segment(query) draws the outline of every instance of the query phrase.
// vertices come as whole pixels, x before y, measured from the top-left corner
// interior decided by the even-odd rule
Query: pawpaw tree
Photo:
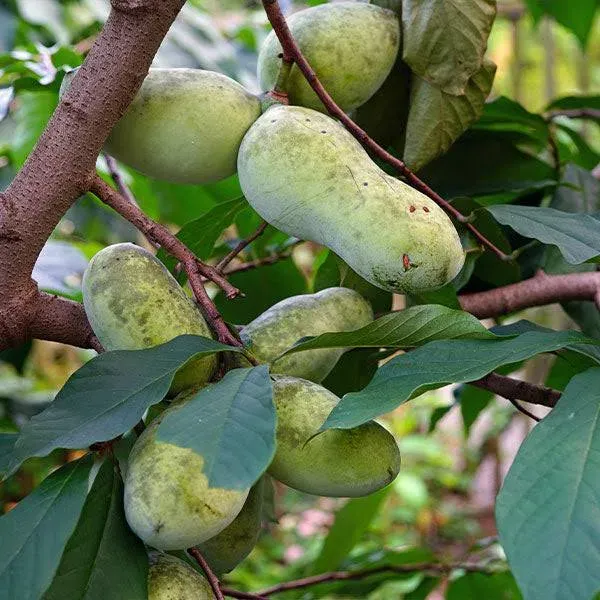
[[[428,597],[590,600],[600,591],[600,428],[600,308],[599,96],[588,94],[556,96],[535,112],[503,94],[494,77],[512,75],[516,97],[521,65],[487,49],[497,16],[512,23],[516,40],[521,17],[549,28],[585,51],[593,37],[596,0],[570,4],[531,0],[517,7],[493,0],[307,2],[306,6],[266,0],[253,8],[176,0],[115,0],[95,3],[17,1],[0,5],[0,356],[1,370],[0,483],[0,599],[179,600],[210,598],[424,598]],[[499,419],[475,462],[480,467],[492,447],[501,467],[498,436],[524,418],[529,429],[497,491],[493,523],[486,531],[432,535],[432,522],[444,519],[421,499],[432,478],[414,476],[415,431],[426,441],[449,412],[461,417],[467,437],[479,416]],[[289,566],[271,550],[285,532],[291,497],[301,504],[326,497],[336,517],[324,539],[308,549],[308,559]],[[56,390],[46,381],[27,389],[38,340],[76,348],[77,365]],[[389,530],[417,506],[409,534],[365,540],[395,496]],[[388,416],[425,408],[428,422],[401,426]],[[466,492],[456,472],[442,478],[446,496]],[[223,15],[234,9],[237,22],[223,26]]]

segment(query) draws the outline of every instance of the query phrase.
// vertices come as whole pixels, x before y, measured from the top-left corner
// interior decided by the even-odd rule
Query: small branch
[[[263,266],[272,265],[291,256],[291,252],[283,252],[285,253],[276,254],[236,265],[226,270],[224,274],[229,275],[240,272],[246,271]]]
[[[224,596],[244,600],[267,600],[267,596],[261,596],[256,594],[230,589],[232,588],[221,587],[221,590]]]
[[[110,155],[106,153],[103,153],[109,172],[120,194],[128,200],[129,202],[139,208],[139,206],[133,194],[127,185],[120,171],[116,160]]]
[[[519,400],[552,408],[556,405],[561,396],[560,392],[554,389],[543,386],[530,383],[494,373],[491,373],[476,381],[469,382],[469,384],[492,392],[507,399],[512,403]],[[517,407],[520,411],[522,407]]]
[[[182,263],[186,271],[191,288],[205,316],[221,342],[233,345],[240,346],[241,342],[229,329],[204,288],[202,277],[209,279],[221,287],[228,298],[235,298],[241,291],[228,283],[226,279],[213,268],[198,260],[184,244],[163,226],[153,221],[144,214],[97,175],[95,175],[90,186],[90,191],[134,225],[148,237],[161,245],[164,250],[168,252]]]
[[[537,422],[539,422],[541,419],[525,408],[517,401],[512,399],[508,399],[509,401],[518,411],[527,416],[533,420]],[[498,488],[499,490],[499,485]]]
[[[447,574],[455,570],[461,570],[469,572],[476,572],[489,574],[498,572],[498,568],[475,563],[418,563],[403,565],[386,565],[358,571],[345,571],[331,572],[282,583],[256,593],[259,598],[268,596],[286,591],[302,589],[323,583],[363,579],[373,575],[387,572],[394,573],[411,573],[424,572],[436,574]]]
[[[558,109],[547,112],[544,116],[547,121],[550,121],[559,117],[566,117],[571,118],[600,120],[600,110],[591,108],[581,108],[577,109]]]
[[[585,301],[592,301],[599,305],[600,293],[600,272],[590,272],[561,275],[548,275],[541,271],[532,278],[513,284],[487,291],[460,295],[459,299],[462,309],[481,319],[494,317],[510,313],[527,308],[559,302],[564,302],[576,300]]]
[[[220,587],[219,581],[202,555],[197,548],[193,547],[186,551],[192,556],[203,570],[211,586],[214,596],[218,600],[224,600],[224,597]]]
[[[215,267],[215,270],[222,273],[224,268],[241,252],[251,243],[259,237],[265,230],[268,226],[268,222],[263,221],[256,231],[248,237],[242,240],[223,258],[219,261]]]
[[[330,115],[338,119],[351,134],[373,155],[388,163],[404,176],[410,185],[430,198],[461,223],[486,247],[503,260],[509,260],[509,256],[504,253],[474,227],[463,214],[435,192],[420,179],[399,159],[395,157],[380,146],[362,129],[338,106],[319,80],[316,74],[302,53],[289,28],[277,0],[263,0],[263,5],[268,18],[278,38],[283,50],[283,56],[294,61],[311,87],[325,106]]]

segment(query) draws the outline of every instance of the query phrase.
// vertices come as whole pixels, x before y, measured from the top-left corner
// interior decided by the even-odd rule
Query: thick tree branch
[[[600,272],[591,272],[560,275],[548,275],[541,271],[532,278],[513,284],[487,291],[460,295],[459,299],[462,309],[481,319],[499,316],[534,306],[540,306],[557,302],[564,302],[576,300],[593,301],[600,307]]]
[[[556,405],[561,396],[559,391],[543,386],[530,383],[494,373],[491,373],[486,376],[469,384],[492,392],[511,401],[523,401],[552,408]]]
[[[378,144],[362,129],[338,106],[319,80],[316,74],[302,53],[289,28],[277,0],[263,0],[264,9],[283,50],[283,62],[293,61],[302,73],[309,84],[323,103],[330,115],[338,119],[351,134],[373,155],[389,164],[402,174],[410,185],[430,198],[458,221],[462,223],[482,244],[503,260],[511,258],[504,253],[474,227],[464,215],[429,187],[408,168],[405,163],[388,152]],[[277,90],[276,97],[280,96],[281,92]]]
[[[139,89],[158,47],[185,0],[114,0],[114,7],[102,31],[25,164],[6,191],[0,194],[0,326],[0,348],[22,343],[34,317],[40,322],[41,318],[34,299],[38,293],[31,276],[33,267],[42,247],[66,211],[88,188],[90,179],[95,173],[95,162],[104,141]]]

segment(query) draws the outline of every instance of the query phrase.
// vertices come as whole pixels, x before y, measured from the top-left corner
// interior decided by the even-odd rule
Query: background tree
[[[282,298],[339,285],[355,289],[371,302],[380,320],[356,332],[320,336],[293,349],[351,347],[323,383],[343,399],[324,426],[349,429],[419,396],[412,411],[401,408],[391,418],[407,466],[393,486],[345,504],[321,501],[318,510],[303,512],[310,499],[277,486],[273,508],[281,527],[272,525],[249,560],[219,583],[195,550],[196,567],[207,574],[216,596],[255,597],[301,593],[322,597],[425,598],[429,593],[457,597],[591,598],[600,588],[597,559],[597,432],[599,245],[596,217],[600,188],[592,172],[598,163],[599,98],[593,95],[597,65],[582,54],[592,36],[596,0],[569,7],[550,2],[501,3],[497,38],[490,39],[493,59],[506,28],[514,35],[513,65],[501,63],[491,101],[484,105],[495,69],[483,59],[495,14],[495,2],[439,2],[434,11],[418,2],[402,2],[403,51],[389,79],[391,106],[369,112],[367,104],[347,116],[330,98],[287,30],[279,2],[267,0],[250,12],[223,9],[175,0],[113,0],[112,4],[76,2],[34,4],[21,1],[0,6],[6,53],[0,59],[1,171],[7,189],[0,195],[0,344],[5,365],[0,461],[5,508],[18,507],[0,520],[0,597],[146,597],[147,562],[143,545],[128,529],[122,514],[122,471],[145,410],[160,405],[178,368],[191,357],[224,349],[204,338],[180,338],[156,350],[102,354],[74,373],[51,405],[49,401],[68,374],[94,355],[58,347],[30,343],[41,339],[102,352],[83,311],[78,277],[91,256],[107,244],[129,239],[153,249],[183,284],[186,279],[218,341],[233,351],[242,345],[232,325],[244,325]],[[136,94],[153,60],[157,65],[198,66],[224,72],[253,87],[256,52],[266,33],[265,14],[281,42],[283,65],[296,65],[328,108],[384,168],[429,196],[452,216],[468,254],[464,269],[452,283],[432,293],[398,297],[370,285],[324,248],[292,238],[265,224],[241,197],[237,177],[200,187],[169,184],[147,178],[100,153],[107,137]],[[231,377],[221,379],[220,419],[237,428],[239,469],[228,473],[231,487],[253,484],[268,465],[271,453],[256,451],[256,435],[274,436],[269,381],[264,366],[246,372],[258,382],[256,394],[237,394]],[[485,517],[474,518],[464,500],[476,466],[499,455],[500,432],[511,432],[523,413],[537,420],[547,410],[523,407],[522,402],[553,409],[521,445],[495,506],[501,547]],[[456,405],[468,434],[479,415],[492,419],[460,474],[447,461],[434,429]],[[540,23],[546,72],[546,104],[534,97],[523,39],[532,21]],[[323,545],[286,532],[286,524],[321,532],[338,512]],[[263,425],[257,430],[227,415],[239,405],[252,406]],[[82,64],[60,104],[57,93],[65,71]],[[586,95],[552,97],[567,77]],[[520,310],[559,303],[571,322],[559,310],[527,312],[527,320],[512,318]],[[217,461],[234,429],[226,430],[208,454]],[[454,383],[452,399],[428,392]],[[232,17],[224,26],[208,14]],[[490,403],[495,393],[513,404]],[[372,118],[384,113],[383,127]]]

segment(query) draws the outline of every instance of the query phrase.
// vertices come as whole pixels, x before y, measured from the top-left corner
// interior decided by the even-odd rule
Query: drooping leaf
[[[9,472],[13,472],[26,459],[32,456],[44,456],[57,448],[85,448],[96,442],[110,440],[130,429],[138,422],[148,407],[161,401],[165,396],[178,369],[195,356],[206,355],[225,350],[238,351],[231,347],[201,336],[183,335],[165,344],[148,349],[132,351],[112,351],[98,355],[73,374],[48,408],[31,419],[23,428],[15,445]]]
[[[410,106],[407,125],[403,159],[412,170],[418,170],[435,158],[449,149],[452,144],[482,113],[485,101],[491,89],[497,66],[490,61],[485,61],[480,69],[469,79],[463,94],[453,95],[446,92],[416,75],[412,80]]]
[[[493,371],[500,366],[525,360],[543,352],[550,352],[577,344],[596,344],[593,340],[576,331],[540,331],[527,331],[515,337],[506,338],[471,340],[447,340],[433,341],[410,352],[393,358],[381,367],[367,387],[359,392],[346,394],[331,412],[322,429],[339,428],[352,428],[390,411],[410,399],[428,390],[438,388],[451,383],[459,383],[475,381]]]
[[[348,332],[325,333],[298,344],[287,350],[282,356],[310,349],[325,348],[382,347],[407,348],[421,345],[436,339],[476,338],[483,339],[494,337],[472,314],[453,309],[438,305],[419,305],[404,310],[387,314],[357,330]]]
[[[217,240],[222,233],[234,220],[237,214],[247,206],[244,198],[240,197],[233,200],[217,204],[206,213],[197,219],[188,223],[178,232],[177,237],[199,258],[204,260],[209,258]],[[158,257],[171,271],[178,262],[162,249],[158,252]]]
[[[76,525],[88,491],[88,480],[93,462],[92,457],[88,455],[74,462],[68,463],[45,479],[36,489],[0,519],[0,599],[5,600],[39,600],[49,585],[59,564],[63,550]]]
[[[593,597],[600,588],[600,572],[597,567],[600,557],[600,512],[597,500],[600,494],[600,480],[598,476],[600,449],[600,404],[598,400],[598,389],[600,385],[600,368],[595,368],[573,377],[555,408],[529,435],[521,446],[504,483],[496,504],[496,517],[501,541],[518,584],[527,600],[576,600]]]
[[[572,264],[579,264],[596,258],[600,253],[600,220],[586,214],[576,214],[560,211],[552,208],[506,205],[486,207],[499,222],[512,228],[524,237],[536,239],[546,244],[557,246],[566,260]]]
[[[465,435],[468,438],[472,426],[482,412],[490,403],[494,397],[493,393],[483,389],[468,385],[464,385],[460,387],[456,394],[457,399],[460,404],[460,407]]]
[[[111,460],[107,460],[101,466],[88,495],[76,528],[66,547],[52,584],[44,596],[44,600],[95,600],[99,598],[131,600],[147,600],[147,585],[148,559],[145,547],[141,540],[131,532],[126,522],[123,507],[123,483]]]
[[[449,93],[457,95],[463,93],[470,78],[480,69],[487,45],[487,41],[496,13],[496,2],[492,0],[438,0],[434,3],[427,0],[405,0],[402,5],[403,59],[415,73]]]
[[[463,196],[480,196],[499,193],[508,193],[519,194],[526,191],[551,187],[556,184],[554,169],[548,164],[518,149],[510,142],[500,138],[493,132],[467,132],[447,153],[427,165],[420,173],[421,178],[437,192],[448,200]],[[465,169],[468,164],[468,178],[465,174]]]
[[[335,520],[326,537],[322,548],[311,569],[313,573],[320,573],[336,570],[365,533],[378,513],[391,488],[389,486],[377,492],[362,498],[356,498],[349,501],[336,513]]]
[[[220,381],[199,391],[179,409],[166,415],[157,429],[156,436],[158,441],[192,449],[204,459],[204,472],[211,486],[230,489],[242,489],[250,487],[261,475],[272,460],[275,449],[275,410],[273,402],[271,382],[267,365],[257,367],[232,370]]]

